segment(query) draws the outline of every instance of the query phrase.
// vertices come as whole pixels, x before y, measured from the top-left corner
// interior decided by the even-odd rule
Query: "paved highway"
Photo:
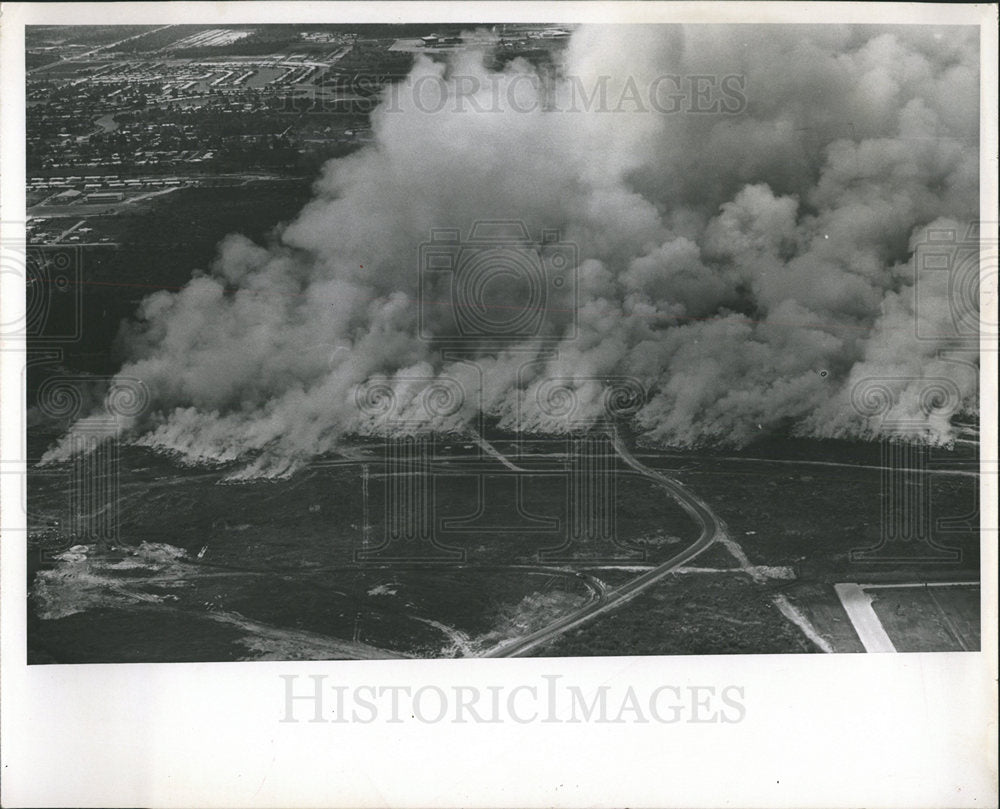
[[[695,543],[658,566],[613,591],[542,629],[510,642],[506,642],[485,653],[483,657],[509,657],[518,656],[552,640],[561,635],[621,606],[703,552],[714,542],[727,537],[725,524],[705,502],[691,492],[678,481],[639,462],[622,442],[619,436],[615,435],[614,446],[619,456],[636,471],[661,485],[668,493],[703,529]]]

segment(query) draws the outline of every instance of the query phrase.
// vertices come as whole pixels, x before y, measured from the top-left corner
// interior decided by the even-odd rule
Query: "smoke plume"
[[[374,143],[325,167],[312,200],[267,248],[234,234],[221,243],[214,266],[178,292],[157,292],[144,300],[120,377],[143,381],[150,398],[148,411],[108,429],[194,462],[242,460],[242,476],[287,474],[309,458],[335,449],[344,434],[459,429],[480,412],[512,430],[561,431],[601,413],[616,378],[640,384],[627,413],[647,442],[686,447],[706,443],[740,445],[768,433],[869,438],[889,434],[942,444],[952,440],[951,412],[978,407],[975,357],[947,352],[963,345],[954,317],[975,316],[977,301],[957,295],[940,273],[924,279],[917,260],[931,234],[953,230],[961,240],[978,213],[979,60],[976,28],[814,26],[618,26],[577,28],[558,66],[542,71],[519,59],[491,72],[480,53],[462,53],[444,65],[420,56],[409,78],[388,91],[372,118]],[[571,258],[565,297],[547,299],[545,316],[530,336],[487,346],[459,328],[446,282],[429,287],[420,252],[436,228],[454,229],[466,240],[478,221],[524,222],[543,270]],[[499,278],[491,300],[523,301],[524,290]],[[65,458],[68,438],[49,451],[46,460]],[[73,430],[99,429],[96,415],[79,421]]]

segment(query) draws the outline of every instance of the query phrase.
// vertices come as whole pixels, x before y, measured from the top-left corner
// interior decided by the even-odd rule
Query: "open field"
[[[171,558],[171,547],[145,544],[135,554],[94,556],[42,573],[34,589],[36,612],[29,628],[29,648],[38,662],[163,662],[191,660],[379,658],[405,656],[434,657],[463,655],[573,608],[588,597],[573,578],[553,574],[495,571],[491,575],[461,570],[314,570],[292,575],[199,562],[195,557]],[[60,577],[71,573],[79,579],[71,589]]]
[[[622,368],[643,377],[633,416],[616,415],[611,433],[581,461],[565,438],[531,439],[501,431],[543,429],[498,413],[527,388],[509,388],[475,430],[434,435],[422,424],[418,446],[344,436],[323,402],[304,413],[288,404],[355,381],[328,377],[331,326],[357,374],[450,362],[438,350],[456,336],[449,324],[392,345],[371,319],[385,301],[417,306],[407,255],[416,256],[427,224],[524,210],[522,195],[542,174],[529,169],[512,184],[484,172],[490,163],[440,141],[449,128],[414,126],[423,118],[370,118],[385,88],[409,74],[419,53],[442,67],[447,54],[491,42],[486,71],[561,76],[569,32],[541,25],[497,26],[482,35],[439,26],[213,26],[189,24],[115,30],[108,38],[47,27],[29,41],[26,160],[33,269],[26,291],[40,329],[26,376],[30,456],[36,458],[76,420],[42,411],[39,388],[60,375],[76,381],[82,416],[103,400],[102,379],[138,356],[153,399],[123,444],[102,444],[118,465],[100,471],[88,460],[30,470],[29,491],[33,654],[41,660],[309,658],[502,654],[645,654],[970,649],[980,644],[973,588],[911,589],[915,583],[979,581],[978,428],[962,409],[954,445],[904,453],[925,471],[887,467],[900,444],[786,437],[827,432],[814,421],[845,394],[863,345],[843,335],[877,334],[899,287],[898,273],[875,280],[861,312],[836,306],[818,323],[781,322],[769,294],[742,279],[741,244],[716,245],[740,199],[765,187],[790,206],[772,259],[786,264],[847,246],[835,265],[854,266],[856,233],[826,241],[810,231],[824,160],[794,180],[764,160],[720,185],[687,169],[715,165],[718,154],[680,155],[667,175],[657,161],[643,168],[655,182],[621,174],[620,200],[639,195],[667,235],[682,198],[709,215],[685,236],[719,288],[708,295],[656,289],[673,265],[627,228],[620,257],[612,233],[579,244],[612,275],[602,296],[625,331],[594,329],[594,343],[568,338],[557,344],[575,370]],[[212,425],[207,456],[247,446],[234,423],[261,418],[270,425],[262,458],[303,465],[285,480],[230,480],[246,461],[194,467],[137,445],[153,426],[191,430],[185,411]],[[268,325],[256,310],[225,306],[236,277],[270,282],[271,276],[227,250],[229,288],[218,297],[187,295],[158,311],[142,340],[134,319],[148,295],[175,291],[214,266],[227,235],[242,233],[273,259],[260,264],[290,283],[260,286],[290,305]],[[605,202],[588,184],[559,176],[554,186],[570,202],[551,224],[582,233]],[[298,307],[328,280],[349,280],[351,313]],[[263,326],[308,328],[265,344],[308,361],[270,363],[247,356]],[[337,210],[362,211],[375,228],[349,263],[339,266],[352,216],[322,219]],[[338,202],[310,206],[301,231],[330,236],[303,250],[280,242],[281,231],[316,196]],[[902,232],[917,233],[916,218],[872,254],[871,268],[910,262]],[[408,176],[423,163],[393,144],[410,133],[436,163],[433,174]],[[858,423],[848,411],[836,435],[918,436]],[[899,507],[919,505],[920,541],[902,542]],[[654,321],[631,321],[635,292],[655,301]],[[818,315],[827,306],[790,286],[788,303]],[[510,200],[473,196],[467,211],[444,205],[481,186]],[[689,150],[730,130],[707,127],[690,133]],[[311,185],[328,159],[352,155],[318,187]],[[318,442],[333,434],[345,441],[320,459],[312,457]],[[588,283],[580,311],[588,325],[598,299]],[[730,386],[739,402],[733,414],[717,413]],[[859,144],[893,135],[876,129],[851,134]],[[565,168],[592,165],[590,144],[570,161]],[[497,172],[534,150],[519,142]],[[456,192],[435,194],[454,164]],[[195,344],[173,351],[172,335],[184,332]],[[399,356],[358,357],[368,344]],[[668,412],[690,416],[672,427]],[[687,385],[705,372],[711,385]],[[816,338],[816,359],[802,352]]]
[[[981,642],[980,627],[980,604],[981,594],[979,586],[927,586],[916,585],[909,587],[865,587],[867,594],[872,597],[872,608],[898,652],[951,651],[979,651]]]
[[[640,596],[594,624],[574,630],[550,644],[533,651],[532,656],[647,655],[769,653],[806,653],[818,651],[799,631],[782,616],[770,597],[777,590],[776,585],[761,587],[739,574],[675,574],[654,590]]]
[[[473,458],[449,458],[433,473],[433,524],[441,527],[458,518],[459,528],[442,532],[439,543],[464,554],[464,558],[442,561],[433,546],[389,544],[390,561],[373,554],[359,567],[355,557],[386,540],[385,488],[378,485],[380,457],[372,450],[366,497],[358,463],[319,465],[290,479],[224,486],[216,485],[229,470],[183,470],[159,455],[137,448],[122,452],[115,508],[119,550],[76,547],[69,469],[51,466],[32,476],[29,492],[31,570],[35,607],[29,642],[38,661],[210,659],[258,658],[269,655],[315,658],[366,656],[471,654],[543,626],[598,596],[604,586],[595,575],[545,561],[545,553],[565,543],[567,497],[564,483],[556,474],[531,474],[520,515],[485,509],[467,461],[487,477],[501,475],[504,467]],[[650,539],[626,552],[654,559],[691,538],[694,528],[684,513],[642,479],[620,487],[614,503],[622,545]],[[525,514],[555,518],[549,532],[522,532]],[[100,630],[106,618],[117,630],[116,641]],[[33,452],[39,452],[45,436],[35,435]],[[623,552],[617,546],[605,548],[605,555]]]
[[[839,599],[832,584],[815,582],[797,582],[786,590],[790,599],[803,613],[818,633],[836,653],[862,653],[865,649]]]
[[[681,477],[716,506],[751,560],[759,564],[792,565],[801,578],[825,581],[854,580],[893,571],[904,577],[910,571],[917,580],[927,567],[926,559],[891,566],[852,558],[851,552],[877,546],[883,537],[883,487],[879,456],[864,458],[879,446],[854,445],[855,461],[847,460],[841,465],[781,464],[749,459],[737,462],[691,456]],[[944,569],[979,575],[978,479],[971,475],[929,474],[928,481],[932,517],[938,527],[934,534],[940,544],[960,550],[961,560],[938,565]],[[963,456],[943,450],[931,451],[929,468],[952,469]]]
[[[100,552],[75,545],[69,467],[47,467],[32,474],[29,492],[29,566],[35,594],[30,643],[35,661],[297,658],[478,655],[542,629],[650,571],[693,541],[696,531],[689,517],[650,480],[619,467],[613,501],[615,542],[566,542],[570,501],[559,452],[520,457],[530,470],[517,474],[459,442],[442,443],[424,473],[391,465],[380,442],[363,441],[342,458],[323,459],[290,479],[219,486],[231,468],[189,469],[142,448],[122,448],[113,520],[120,548]],[[817,529],[771,540],[746,527],[747,515],[732,506],[752,494],[741,489],[775,484],[761,470],[741,486],[713,492],[713,503],[742,529],[698,558],[613,610],[530,649],[532,655],[775,653],[863,650],[830,581],[845,568],[832,500],[823,501],[831,520],[815,520],[819,501],[800,496],[779,518],[797,526],[796,509],[806,509]],[[876,613],[902,652],[978,648],[978,588],[883,588],[872,584]],[[713,466],[715,460],[663,455],[657,460],[688,479],[695,465]],[[409,498],[406,515],[387,507],[391,488]],[[29,448],[36,457],[53,434],[36,428]],[[778,483],[789,487],[801,476],[779,466]],[[791,620],[787,610],[797,610],[805,624]],[[117,641],[99,630],[114,625]],[[422,519],[430,533],[411,530]]]

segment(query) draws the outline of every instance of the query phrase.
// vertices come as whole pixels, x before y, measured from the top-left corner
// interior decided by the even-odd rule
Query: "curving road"
[[[726,526],[707,504],[677,480],[659,471],[646,466],[635,458],[616,433],[613,437],[613,448],[622,461],[638,473],[660,485],[701,526],[701,532],[694,543],[661,564],[645,572],[614,590],[608,590],[605,582],[587,572],[561,566],[541,564],[519,564],[475,565],[459,562],[443,565],[439,562],[401,564],[397,562],[366,564],[365,569],[398,570],[402,567],[416,569],[488,570],[519,571],[529,574],[575,579],[589,591],[587,603],[544,627],[520,637],[504,641],[479,655],[483,657],[511,657],[521,655],[607,613],[620,607],[699,555],[716,541],[727,539]],[[288,578],[296,576],[297,572],[240,566],[202,560],[201,557],[184,561],[194,566],[240,574],[255,574]],[[311,571],[357,570],[357,565],[334,565],[311,569]],[[489,444],[491,456],[510,468],[526,471],[515,466]],[[352,458],[323,463],[323,467],[353,465],[363,461]],[[217,473],[208,473],[202,477],[215,477]]]
[[[715,542],[728,538],[724,521],[714,513],[708,504],[675,479],[639,462],[616,433],[613,437],[613,447],[618,456],[632,469],[661,486],[701,527],[700,535],[694,543],[669,559],[614,590],[608,591],[603,581],[585,572],[540,564],[474,566],[459,562],[444,567],[458,570],[467,568],[482,569],[522,570],[531,573],[575,577],[590,590],[591,596],[586,604],[543,628],[516,639],[506,641],[482,653],[481,657],[511,657],[523,654],[558,637],[566,632],[620,607],[699,555]],[[474,434],[475,442],[496,460],[515,471],[527,471],[516,466],[478,434]],[[325,462],[324,466],[352,465],[361,462],[357,459],[345,459],[341,461]],[[397,570],[401,565],[394,563],[370,566]],[[434,568],[443,567],[438,562]],[[415,563],[414,568],[423,567]]]
[[[703,552],[714,542],[727,537],[725,524],[705,502],[691,492],[678,481],[639,462],[622,442],[616,433],[613,442],[617,453],[631,468],[664,487],[672,498],[703,528],[695,543],[658,566],[595,601],[539,630],[512,641],[504,643],[485,653],[483,657],[511,657],[520,655],[550,641],[563,634],[621,606]]]

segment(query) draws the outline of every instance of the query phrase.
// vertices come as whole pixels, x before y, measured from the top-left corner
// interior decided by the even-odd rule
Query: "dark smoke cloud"
[[[333,449],[345,433],[459,428],[481,409],[514,430],[566,430],[566,421],[544,406],[547,381],[563,379],[576,389],[575,419],[601,410],[604,376],[634,376],[649,392],[634,420],[648,440],[683,447],[711,441],[738,445],[777,429],[804,435],[872,437],[890,432],[939,444],[952,440],[948,411],[927,406],[926,386],[944,378],[965,408],[976,408],[977,368],[944,359],[955,301],[946,284],[928,283],[915,295],[915,251],[929,228],[964,228],[978,213],[978,31],[964,28],[801,26],[584,27],[575,32],[555,80],[518,60],[497,74],[484,69],[481,54],[462,54],[447,66],[419,58],[412,74],[373,115],[375,144],[325,166],[313,199],[268,250],[235,235],[225,240],[210,274],[194,278],[180,293],[159,292],[146,299],[122,376],[143,379],[154,403],[149,414],[118,426],[141,444],[173,451],[191,461],[246,460],[242,476],[287,474],[307,458]],[[524,368],[537,344],[482,352],[477,364],[441,360],[433,343],[420,338],[418,253],[434,228],[468,229],[483,219],[521,219],[535,235],[554,227],[578,251],[576,332],[562,341],[556,358]],[[737,111],[657,113],[641,95],[662,77],[737,77],[744,102]],[[869,418],[851,396],[868,378],[890,379],[891,420]],[[458,383],[465,395],[457,407],[429,411],[421,395],[433,378]],[[392,421],[358,405],[359,388],[375,379],[393,395]],[[575,92],[603,84],[616,110],[582,109]],[[418,86],[451,92],[444,109],[434,113],[411,89]],[[428,328],[446,335],[455,314],[440,306]],[[45,460],[64,459],[71,445],[64,440]],[[550,329],[567,329],[570,316],[550,317]]]

